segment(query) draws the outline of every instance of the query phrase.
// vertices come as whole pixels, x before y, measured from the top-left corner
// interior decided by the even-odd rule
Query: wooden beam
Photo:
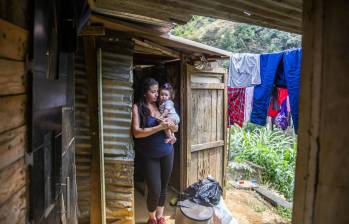
[[[180,108],[181,112],[180,114],[181,118],[180,137],[181,135],[180,142],[180,190],[182,193],[187,186],[188,184],[188,174],[190,166],[191,153],[190,146],[191,148],[190,137],[191,111],[189,107],[190,105],[191,92],[190,85],[190,81],[189,66],[186,61],[186,58],[182,56],[181,59],[180,78],[181,76],[180,86],[181,84],[180,93],[180,101],[182,106]]]
[[[169,26],[169,22],[154,18],[136,14],[122,11],[118,11],[104,8],[103,6],[100,6],[96,7],[91,7],[93,11],[97,13],[115,17],[125,19],[142,23],[144,23],[164,27],[168,33],[173,26]]]
[[[19,60],[24,60],[27,53],[28,41],[28,31],[27,31],[20,27],[12,24],[2,19],[0,19],[0,28],[1,26],[0,33],[0,58],[5,58]]]
[[[101,182],[101,167],[100,160],[101,156],[100,145],[99,125],[98,114],[99,107],[98,107],[97,66],[96,45],[94,36],[83,37],[86,72],[88,87],[88,104],[90,123],[90,132],[92,149],[91,156],[91,180],[90,184],[91,188],[90,211],[90,224],[97,224],[104,223],[106,219],[103,219],[102,196],[102,188],[103,186]]]
[[[155,43],[147,40],[142,40],[144,41],[134,38],[133,37],[133,42],[134,40],[135,44],[148,48],[159,51],[165,55],[176,58],[180,58],[180,54],[174,50],[171,49]]]
[[[347,49],[349,49],[349,22],[348,17],[349,1],[304,0],[304,31],[302,43],[303,48],[300,99],[299,133],[298,133],[295,193],[293,211],[293,223],[311,224],[344,223],[349,223],[349,181],[348,177],[349,163],[349,134],[348,130],[349,122],[349,93],[348,58]]]
[[[154,29],[150,29],[144,26],[135,25],[135,24],[123,21],[121,21],[117,19],[111,19],[103,16],[91,15],[90,19],[92,23],[99,23],[104,24],[105,27],[112,30],[117,30],[126,32],[130,32],[138,34],[144,34],[152,36],[158,36],[164,33]]]
[[[225,144],[223,148],[224,149],[223,154],[223,169],[222,167],[223,173],[223,189],[226,189],[227,185],[227,174],[229,155],[229,148],[227,134],[228,134],[227,131],[228,121],[227,123],[228,117],[228,97],[227,88],[228,74],[226,68],[225,71],[223,78],[223,82],[225,85],[224,91],[223,94],[224,98],[223,109],[224,107],[223,115],[224,115],[223,119],[223,124],[224,142]],[[225,199],[227,191],[227,190],[223,190],[223,196]]]
[[[102,85],[103,87],[102,66],[102,50],[99,48],[97,51],[97,73],[98,95],[98,103],[99,107],[98,112],[99,136],[99,143],[100,155],[99,159],[100,167],[100,175],[101,191],[102,217],[103,223],[107,222],[106,221],[106,204],[105,183],[105,176],[104,155],[104,134],[103,129],[104,125],[103,120],[103,90]]]
[[[191,83],[191,88],[194,89],[223,89],[224,91],[225,87],[225,84],[223,83]]]
[[[82,31],[79,34],[79,36],[105,36],[105,27],[103,26],[94,25],[92,26],[88,26],[84,27]]]
[[[222,140],[219,141],[211,142],[200,144],[192,145],[191,148],[191,152],[194,152],[202,150],[214,148],[224,146],[224,141]]]
[[[272,205],[276,207],[278,206],[282,206],[283,208],[292,209],[292,203],[289,202],[279,196],[275,194],[271,191],[263,187],[259,187],[255,188],[255,191],[262,196],[265,200],[269,201]]]

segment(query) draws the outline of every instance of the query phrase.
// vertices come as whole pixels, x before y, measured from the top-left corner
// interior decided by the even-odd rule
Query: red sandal
[[[166,224],[165,219],[164,217],[161,217],[157,219],[157,224]]]
[[[148,219],[147,224],[157,224],[158,223],[157,220],[153,219]]]

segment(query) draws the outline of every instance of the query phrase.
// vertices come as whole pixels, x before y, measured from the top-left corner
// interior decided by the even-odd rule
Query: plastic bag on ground
[[[202,179],[186,188],[181,196],[181,200],[188,199],[189,199],[198,204],[199,204],[212,207],[218,205],[221,197],[222,192],[222,188],[221,187],[217,181],[210,177],[207,178],[203,179]]]
[[[221,198],[218,205],[215,206],[214,209],[213,221],[212,224],[238,224],[238,223],[229,210],[226,205],[223,199],[224,198]]]

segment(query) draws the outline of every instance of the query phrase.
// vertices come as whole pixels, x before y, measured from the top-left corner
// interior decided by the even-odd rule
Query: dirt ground
[[[290,224],[286,220],[282,219],[274,210],[272,206],[266,202],[256,193],[254,191],[240,190],[231,187],[228,188],[225,202],[227,206],[239,224]],[[135,205],[136,209],[136,224],[145,224],[147,215],[145,199],[140,193],[136,191],[136,201]],[[166,203],[165,214],[166,224],[175,224],[175,207],[169,206],[169,199],[175,195],[173,192],[169,192],[169,196]]]
[[[227,192],[225,203],[239,224],[288,224],[288,222],[282,218],[274,211],[273,207],[262,199],[258,194],[253,191],[244,190],[240,190],[232,188],[229,188]]]

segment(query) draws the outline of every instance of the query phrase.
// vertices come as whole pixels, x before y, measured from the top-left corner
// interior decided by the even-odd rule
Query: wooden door
[[[182,142],[182,175],[181,189],[197,181],[197,180],[211,176],[217,180],[224,187],[225,172],[227,164],[226,123],[226,107],[227,103],[226,96],[226,73],[224,69],[214,69],[210,71],[200,70],[196,69],[192,66],[188,65],[184,65],[184,70],[182,80],[182,120],[181,127],[183,139]]]

